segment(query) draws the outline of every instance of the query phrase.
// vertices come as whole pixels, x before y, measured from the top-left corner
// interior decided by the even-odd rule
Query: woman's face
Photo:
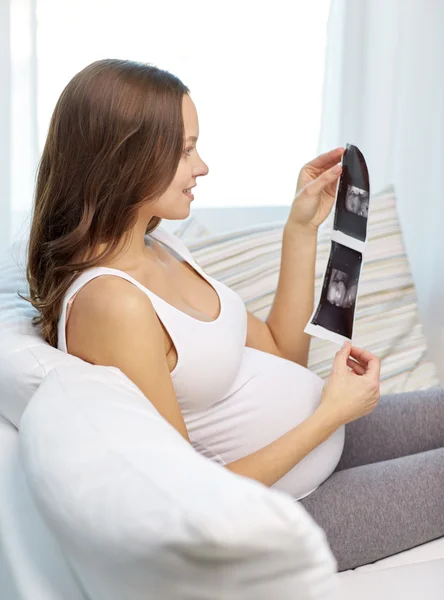
[[[188,94],[184,94],[182,104],[182,110],[185,132],[185,138],[183,144],[183,152],[174,179],[166,192],[152,205],[154,209],[154,215],[164,219],[179,220],[187,218],[190,213],[190,207],[192,200],[186,196],[183,190],[194,186],[198,183],[197,178],[208,174],[209,169],[205,162],[199,156],[196,146],[196,139],[199,135],[199,127],[197,113],[195,106]],[[195,192],[196,188],[192,188],[191,193]]]

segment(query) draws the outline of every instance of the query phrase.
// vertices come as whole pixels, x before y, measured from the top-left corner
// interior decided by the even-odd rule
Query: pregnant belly
[[[186,422],[189,435],[198,450],[210,457],[228,463],[252,453],[269,444],[309,417],[319,404],[324,381],[307,369],[291,361],[254,349],[246,347],[238,375],[226,395],[203,412],[195,412],[187,416]],[[313,450],[272,486],[300,499],[313,491],[334,471],[342,453],[344,441],[344,427],[341,427],[327,440]]]

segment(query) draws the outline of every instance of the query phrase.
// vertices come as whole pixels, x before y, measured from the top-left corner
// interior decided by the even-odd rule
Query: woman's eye
[[[185,149],[184,153],[185,152],[186,153],[189,153],[187,152],[193,150],[193,147],[192,147]],[[186,155],[189,156],[189,154]]]

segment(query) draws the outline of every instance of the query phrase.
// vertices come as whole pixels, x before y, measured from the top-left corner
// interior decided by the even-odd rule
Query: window
[[[320,125],[327,23],[330,0],[254,1],[227,0],[217,5],[206,0],[168,1],[163,2],[96,0],[36,0],[36,143],[38,157],[43,148],[51,115],[60,93],[74,74],[93,61],[104,57],[127,58],[152,63],[177,75],[189,87],[198,112],[200,132],[198,144],[199,153],[210,169],[208,176],[199,178],[194,207],[272,205],[288,205],[293,198],[298,173],[303,164],[316,155]],[[29,209],[32,201],[28,194],[13,194],[13,211]],[[14,178],[19,179],[20,165],[17,159]]]

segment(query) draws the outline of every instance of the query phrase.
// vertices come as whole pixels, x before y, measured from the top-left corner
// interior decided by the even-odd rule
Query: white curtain
[[[10,97],[11,77],[10,54],[10,33],[9,29],[10,15],[10,10],[9,1],[5,2],[0,2],[0,69],[2,85],[0,85],[0,251],[6,246],[5,241],[9,240],[10,216],[10,160],[11,162],[10,149],[11,130],[10,123]]]
[[[8,247],[10,243],[24,232],[29,224],[29,210],[32,204],[39,153],[38,142],[37,101],[36,0],[1,0],[0,5],[0,68],[1,82],[0,91],[0,252]]]
[[[320,152],[349,142],[357,145],[363,152],[369,167],[371,189],[374,193],[389,184],[395,186],[402,229],[417,291],[420,310],[429,344],[430,356],[438,366],[440,377],[444,380],[444,234],[444,2],[440,0],[332,0],[328,29],[326,72],[322,121],[319,148]]]

